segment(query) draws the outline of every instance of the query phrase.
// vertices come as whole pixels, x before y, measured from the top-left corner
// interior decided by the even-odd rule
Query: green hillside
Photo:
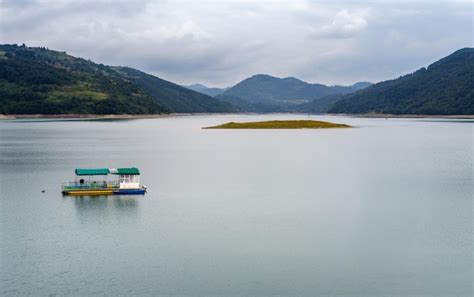
[[[10,45],[0,45],[0,114],[148,114],[179,112],[228,112],[233,110],[230,105],[208,96],[190,90],[131,68],[113,67],[94,63],[88,60],[71,56],[63,52],[54,51],[43,48],[32,48],[24,46]]]
[[[225,102],[178,85],[132,68],[124,67],[111,67],[121,75],[135,84],[141,89],[155,98],[163,106],[172,112],[181,113],[231,112],[238,111],[230,104]]]
[[[333,94],[330,88],[326,86],[317,84],[309,84],[295,78],[278,78],[267,75],[259,74],[246,79],[240,82],[236,85],[232,87],[224,93],[226,95],[235,96],[251,102],[270,103],[268,102],[283,101],[309,100],[326,95]]]
[[[372,113],[405,114],[446,115],[474,115],[474,48],[464,48],[430,65],[415,72],[396,79],[378,83],[360,91],[344,96],[331,107],[329,111],[333,113]]]

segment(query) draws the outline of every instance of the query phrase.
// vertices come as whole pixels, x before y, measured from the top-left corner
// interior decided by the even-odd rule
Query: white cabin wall
[[[124,176],[120,176],[120,189],[128,189],[139,188],[140,186],[140,176],[138,175],[122,175]]]
[[[120,185],[120,189],[131,189],[140,188],[139,183],[121,183]]]

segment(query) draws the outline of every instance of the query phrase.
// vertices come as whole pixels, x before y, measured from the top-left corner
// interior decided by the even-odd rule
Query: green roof
[[[86,169],[84,169],[76,168],[75,171],[76,175],[81,176],[100,175],[106,175],[109,173],[109,169],[107,168]]]
[[[140,172],[138,168],[133,167],[131,168],[122,168],[112,169],[109,171],[113,174],[122,175],[140,175]]]

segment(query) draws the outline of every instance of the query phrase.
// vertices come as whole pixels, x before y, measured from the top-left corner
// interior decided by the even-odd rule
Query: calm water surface
[[[201,127],[232,121],[247,120],[309,118],[303,115],[225,116],[199,116],[127,121],[0,121],[0,145],[1,269],[0,296],[88,296],[92,295],[129,296],[472,296],[473,266],[473,122],[399,119],[371,119],[315,116],[311,118],[355,125],[354,129],[322,130],[202,130]],[[107,197],[85,198],[63,197],[60,190],[61,182],[72,179],[75,167],[121,167],[136,166],[142,170],[142,182],[149,187],[149,193],[141,197]]]

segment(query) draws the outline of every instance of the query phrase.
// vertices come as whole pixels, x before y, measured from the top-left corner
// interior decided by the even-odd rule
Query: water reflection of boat
[[[147,189],[145,185],[140,185],[140,172],[137,168],[133,167],[131,168],[115,168],[75,169],[75,181],[64,183],[62,187],[62,193],[65,195],[87,196],[108,195],[128,195],[145,194]]]
[[[77,218],[81,223],[90,224],[95,227],[97,223],[113,222],[113,224],[125,223],[129,223],[135,220],[139,217],[139,210],[141,199],[136,199],[130,196],[122,196],[118,195],[112,196],[86,196],[82,195],[80,196],[75,196],[75,198],[71,200],[67,199],[66,201],[73,203],[76,211]]]

